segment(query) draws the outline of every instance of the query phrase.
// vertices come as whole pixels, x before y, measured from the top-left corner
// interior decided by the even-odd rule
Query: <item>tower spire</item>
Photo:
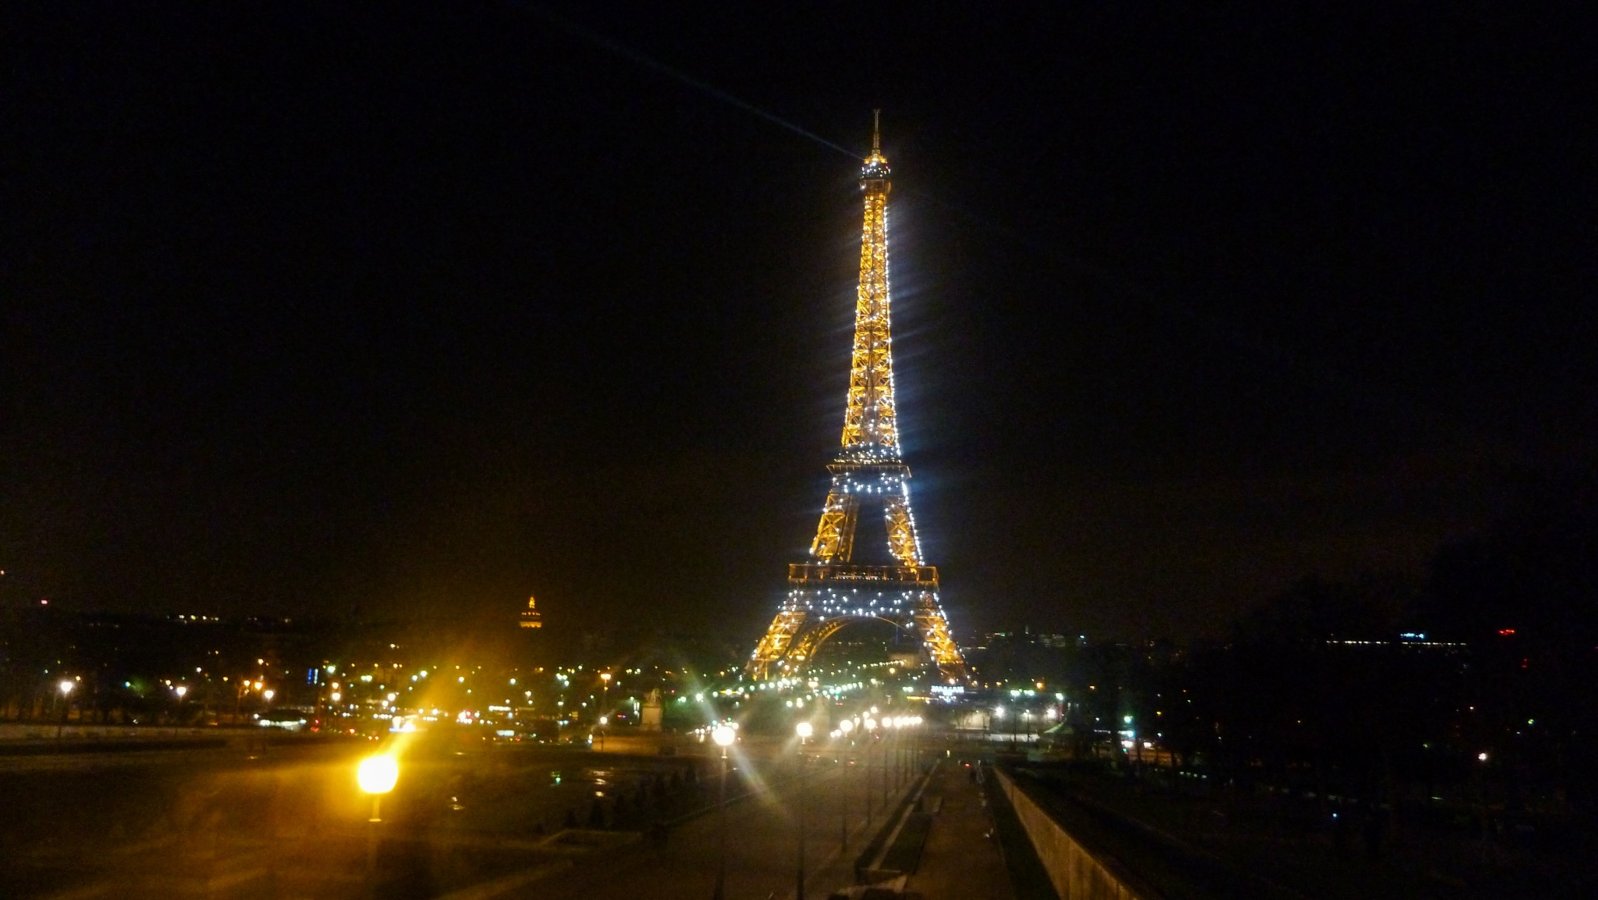
[[[865,199],[857,294],[855,333],[840,460],[898,461],[899,451],[893,380],[890,328],[890,290],[888,256],[888,196],[891,190],[891,170],[880,150],[880,110],[874,111],[873,152],[863,161],[860,184]]]

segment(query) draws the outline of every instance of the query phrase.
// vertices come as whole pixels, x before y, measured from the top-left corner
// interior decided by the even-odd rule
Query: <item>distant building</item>
[[[527,609],[520,614],[520,628],[525,629],[538,629],[542,627],[541,613],[536,610],[536,598],[529,596]]]

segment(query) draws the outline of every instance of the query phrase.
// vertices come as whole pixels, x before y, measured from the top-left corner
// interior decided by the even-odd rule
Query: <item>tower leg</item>
[[[806,623],[808,612],[802,609],[784,609],[779,611],[746,666],[746,673],[754,680],[764,680],[776,674],[775,670],[791,648],[795,637]]]

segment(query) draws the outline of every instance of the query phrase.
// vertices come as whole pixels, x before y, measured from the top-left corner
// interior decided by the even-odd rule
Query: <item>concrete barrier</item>
[[[1004,772],[996,768],[987,768],[988,773],[997,777],[1000,787],[1029,838],[1057,894],[1065,900],[1153,900],[1151,895],[1134,890],[1113,864],[1092,855],[1067,833]]]

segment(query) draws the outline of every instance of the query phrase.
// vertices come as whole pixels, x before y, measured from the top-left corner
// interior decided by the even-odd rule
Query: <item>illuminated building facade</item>
[[[520,629],[538,629],[542,627],[542,620],[541,613],[537,611],[535,597],[529,597],[527,609],[520,614]]]
[[[872,151],[860,169],[864,216],[851,369],[840,451],[827,467],[832,480],[807,561],[788,565],[789,592],[746,666],[747,674],[759,680],[798,675],[826,641],[852,621],[884,620],[916,636],[925,657],[947,680],[963,680],[966,668],[939,601],[937,568],[924,560],[910,507],[909,469],[901,457],[893,383],[888,252],[888,202],[892,172],[880,149],[880,128],[874,128]],[[856,529],[862,509],[883,514],[885,545],[856,544]]]

